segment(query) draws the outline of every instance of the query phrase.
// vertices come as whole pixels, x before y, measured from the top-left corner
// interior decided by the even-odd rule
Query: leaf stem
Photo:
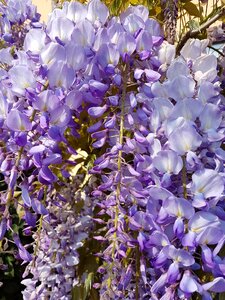
[[[127,87],[127,66],[126,64],[123,79],[123,87],[121,101],[121,109],[120,126],[119,141],[120,145],[123,145],[124,131],[124,125],[125,107],[125,102]],[[120,202],[119,197],[120,199],[121,185],[121,181],[120,179],[117,186],[116,195],[116,202],[117,200],[116,206],[115,223],[115,227],[117,230],[118,222],[119,206]],[[122,157],[122,150],[119,150],[118,157],[118,172],[121,176]]]
[[[119,217],[120,194],[121,192],[121,180],[122,158],[123,151],[119,149],[117,167],[120,177],[119,181],[117,185],[116,194],[116,201],[115,214],[114,223],[115,231],[113,235],[113,241],[111,259],[112,257],[112,262],[110,265],[110,273],[112,273],[113,262],[116,248],[117,233]],[[123,85],[121,99],[121,112],[120,121],[119,138],[119,142],[122,146],[123,145],[124,133],[124,127],[125,107],[125,103],[127,90],[128,74],[128,64],[126,64],[124,68],[123,77]],[[111,277],[110,279],[109,277],[108,282],[109,288],[111,284]]]
[[[139,246],[137,246],[136,249],[136,266],[135,281],[135,300],[139,300],[140,299],[139,296],[139,286],[140,270],[140,255]]]
[[[187,199],[187,176],[186,161],[186,157],[184,154],[182,157],[183,164],[182,173],[182,178],[183,194],[184,198]]]

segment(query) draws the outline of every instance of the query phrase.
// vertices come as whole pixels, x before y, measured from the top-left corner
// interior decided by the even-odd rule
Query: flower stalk
[[[186,157],[184,154],[182,157],[183,164],[182,173],[182,178],[183,194],[184,198],[187,199],[187,176],[186,161]]]

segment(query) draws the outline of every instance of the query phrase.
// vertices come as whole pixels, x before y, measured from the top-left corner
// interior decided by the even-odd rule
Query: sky
[[[47,17],[48,15],[51,11],[51,5],[52,1],[50,0],[32,0],[33,4],[37,5],[38,11],[42,16],[42,18],[40,18],[44,21],[47,21]]]

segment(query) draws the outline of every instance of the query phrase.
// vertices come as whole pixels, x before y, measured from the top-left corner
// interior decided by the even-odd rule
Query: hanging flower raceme
[[[1,42],[7,46],[13,45],[17,47],[22,47],[24,39],[26,34],[32,26],[42,26],[39,22],[40,16],[36,11],[36,7],[32,4],[31,0],[8,0],[6,1],[1,1],[0,4],[1,19],[0,34],[0,38]]]

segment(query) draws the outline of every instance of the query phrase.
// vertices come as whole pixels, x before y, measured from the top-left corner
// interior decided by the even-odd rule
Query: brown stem
[[[223,16],[225,15],[225,8],[221,8],[221,10],[219,10],[217,14],[216,14],[211,18],[204,23],[197,29],[193,30],[189,30],[182,38],[180,42],[178,43],[176,51],[176,54],[179,55],[182,48],[188,40],[189,38],[193,38],[199,36],[197,35],[206,29],[211,25],[214,23]]]

